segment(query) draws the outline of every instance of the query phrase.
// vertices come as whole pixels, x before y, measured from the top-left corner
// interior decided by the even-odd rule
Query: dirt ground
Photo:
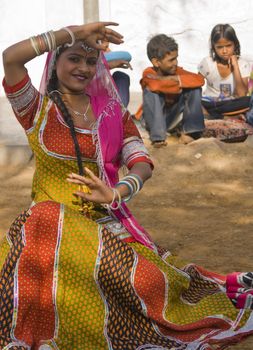
[[[145,185],[144,189],[133,199],[130,205],[135,215],[151,235],[156,242],[189,261],[194,262],[212,270],[222,273],[226,273],[234,271],[253,271],[253,230],[253,136],[250,136],[244,143],[227,144],[213,139],[201,139],[188,145],[181,145],[171,138],[168,146],[160,149],[151,148],[146,140],[155,168],[153,176]],[[33,162],[20,167],[13,168],[3,167],[0,173],[0,232],[4,233],[16,215],[30,204],[30,190],[33,171]],[[234,348],[242,350],[253,350],[253,340],[249,340]]]

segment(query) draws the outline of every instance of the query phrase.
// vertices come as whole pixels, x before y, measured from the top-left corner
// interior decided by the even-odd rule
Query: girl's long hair
[[[231,25],[227,24],[218,24],[212,29],[210,39],[210,56],[212,57],[214,61],[220,61],[220,57],[216,54],[214,45],[222,38],[226,39],[234,43],[235,47],[234,54],[238,56],[240,56],[240,44],[235,31],[233,27]]]
[[[61,112],[64,119],[66,123],[69,127],[70,132],[74,145],[77,161],[78,166],[79,174],[83,176],[85,173],[82,160],[82,156],[77,138],[73,121],[71,116],[66,106],[61,97],[61,94],[57,91],[58,85],[58,80],[55,67],[53,67],[51,75],[49,81],[48,81],[46,93],[53,101],[57,106]],[[64,50],[64,48],[63,48],[59,50],[58,49],[55,60],[58,60],[57,59]]]

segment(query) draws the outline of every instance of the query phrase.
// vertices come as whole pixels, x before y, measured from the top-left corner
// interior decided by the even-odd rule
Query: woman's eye
[[[96,59],[88,59],[87,62],[87,64],[92,66],[96,65],[97,61]]]
[[[69,57],[69,59],[70,61],[75,63],[79,62],[79,58],[77,57]]]

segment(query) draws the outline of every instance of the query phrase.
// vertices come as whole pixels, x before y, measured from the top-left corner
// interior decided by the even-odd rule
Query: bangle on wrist
[[[122,200],[121,199],[121,195],[119,191],[117,190],[119,189],[113,188],[113,190],[115,194],[115,199],[114,203],[117,203],[116,207],[112,204],[110,208],[113,210],[119,209],[119,208],[121,205]],[[116,201],[116,194],[118,198]]]
[[[68,43],[63,44],[67,47],[72,47],[75,43],[75,37],[73,32],[68,27],[64,27],[60,29],[63,30],[67,32],[70,36],[71,37],[71,41],[72,42]]]
[[[43,54],[44,52],[48,51],[52,51],[56,49],[56,41],[55,36],[53,31],[52,30],[41,34],[38,34],[40,35],[30,37],[30,41],[31,45],[35,52],[37,56],[39,56]]]
[[[122,199],[122,201],[127,202],[140,191],[143,186],[143,181],[139,175],[132,173],[128,175],[127,175],[121,180],[116,184],[116,187],[120,185],[126,185],[129,190],[129,194]]]
[[[112,192],[113,192],[113,196],[112,201],[108,204],[104,204],[103,206],[107,209],[116,210],[120,208],[122,201],[120,192],[115,188],[111,188]],[[118,199],[115,198],[118,197]]]
[[[35,52],[37,56],[39,56],[43,53],[41,53],[39,48],[38,43],[35,36],[31,37],[30,36],[30,41],[31,45]]]
[[[120,185],[125,185],[129,190],[129,194],[126,196],[124,196],[123,201],[126,202],[130,200],[133,196],[134,192],[134,188],[131,183],[123,178],[123,179],[119,181],[116,185],[117,188]]]

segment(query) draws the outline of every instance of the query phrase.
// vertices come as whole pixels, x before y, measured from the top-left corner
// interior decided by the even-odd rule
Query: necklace
[[[60,90],[55,90],[57,91],[62,95],[83,95],[84,93],[84,91],[74,92],[63,92]]]
[[[90,105],[90,100],[87,105],[86,109],[84,113],[82,113],[72,108],[69,104],[70,103],[66,103],[68,104],[68,109],[73,112],[74,116],[77,117],[84,117],[82,118],[86,121],[88,121],[88,118],[87,113],[89,109]]]

